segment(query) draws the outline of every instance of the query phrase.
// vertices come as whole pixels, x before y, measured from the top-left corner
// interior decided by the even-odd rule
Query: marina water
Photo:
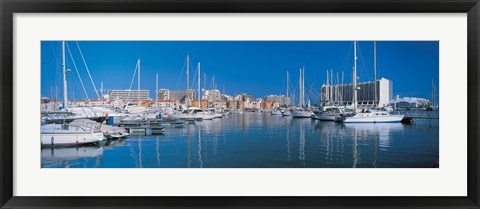
[[[234,114],[220,119],[197,121],[193,124],[186,124],[184,128],[167,127],[164,135],[137,136],[133,135],[123,140],[109,141],[103,146],[91,146],[56,148],[41,148],[41,168],[209,168],[432,168],[439,167],[439,127],[438,120],[419,120],[412,124],[384,123],[348,124],[296,118],[270,115],[270,113],[247,112],[243,114]]]

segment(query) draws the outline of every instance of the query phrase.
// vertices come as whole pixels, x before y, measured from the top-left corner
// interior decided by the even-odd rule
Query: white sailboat
[[[357,61],[356,52],[356,41],[354,41],[354,57],[353,80],[353,101],[354,109],[356,113],[352,116],[348,117],[344,117],[342,121],[344,123],[397,123],[401,122],[404,117],[403,115],[392,115],[386,111],[368,110],[363,109],[362,111],[357,111],[357,87],[356,82],[357,78],[356,73],[356,59]],[[375,53],[377,51],[374,49]],[[373,46],[376,47],[376,44]]]
[[[61,124],[47,124],[41,126],[41,146],[70,146],[75,145],[97,143],[104,140],[104,136],[99,127],[90,127],[88,128],[76,126]],[[63,98],[63,109],[68,108],[67,85],[67,80],[66,73],[67,73],[65,61],[65,41],[62,41],[62,57],[63,79],[63,89],[64,93]]]
[[[285,109],[285,110],[286,111],[282,112],[282,116],[292,116],[291,111],[289,109]]]
[[[104,140],[104,136],[100,129],[87,129],[82,127],[70,125],[56,124],[48,124],[41,126],[41,146],[73,146],[87,144],[94,144]]]
[[[291,113],[292,117],[295,118],[311,118],[312,112],[308,111],[303,109],[304,103],[304,68],[300,68],[299,84],[300,90],[299,96],[300,102],[300,107],[292,110]]]
[[[201,82],[200,78],[201,72],[201,65],[199,61],[197,65],[198,73],[198,77],[197,75],[198,83],[197,89],[198,93],[198,109],[201,109]],[[198,115],[202,117],[202,120],[213,120],[214,116],[215,115],[208,113],[210,112],[204,111],[202,110],[201,112],[197,112]]]
[[[271,115],[282,115],[282,110],[279,108],[275,109],[271,112]]]
[[[343,121],[345,123],[399,123],[405,117],[402,115],[392,115],[385,111],[366,110],[363,112],[357,113],[354,115],[350,117],[346,117]]]
[[[302,109],[296,109],[298,110],[294,110],[291,112],[291,116],[294,118],[311,118],[312,114],[313,113]]]

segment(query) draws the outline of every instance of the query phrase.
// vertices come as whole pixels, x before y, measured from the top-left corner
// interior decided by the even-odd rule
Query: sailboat
[[[300,103],[300,107],[297,108],[292,110],[291,114],[293,118],[311,118],[312,112],[308,111],[303,109],[304,101],[304,68],[300,68],[299,84],[300,90],[299,97]]]
[[[279,108],[274,109],[271,113],[271,115],[282,115],[282,110]]]
[[[104,136],[102,132],[99,127],[91,127],[87,128],[83,127],[64,124],[47,124],[41,126],[41,146],[72,146],[84,144],[88,144],[97,143],[104,140]],[[62,41],[62,57],[63,79],[63,89],[64,93],[63,100],[63,107],[65,110],[68,106],[67,87],[66,73],[67,73],[65,62],[65,43],[66,42]]]
[[[343,117],[342,120],[343,123],[396,123],[401,122],[404,117],[403,115],[392,115],[386,111],[372,110],[368,110],[363,109],[360,111],[357,110],[357,87],[356,83],[357,78],[356,73],[356,59],[357,61],[356,52],[356,41],[354,41],[354,57],[353,80],[353,103],[355,112],[353,116],[347,117]],[[376,48],[374,50],[376,57]],[[374,43],[375,48],[377,43]],[[375,65],[376,68],[376,64]]]

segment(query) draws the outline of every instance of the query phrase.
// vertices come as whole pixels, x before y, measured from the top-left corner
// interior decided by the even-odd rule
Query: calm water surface
[[[166,128],[165,135],[141,136],[131,136],[127,139],[109,142],[104,146],[94,146],[48,149],[41,149],[42,168],[190,168],[337,168],[350,168],[354,167],[365,168],[381,167],[394,168],[414,168],[421,167],[430,168],[439,166],[439,130],[438,121],[418,121],[414,124],[345,124],[278,116],[272,116],[268,113],[247,113],[243,114],[232,114],[226,118],[209,121],[202,121],[187,125],[183,128]]]

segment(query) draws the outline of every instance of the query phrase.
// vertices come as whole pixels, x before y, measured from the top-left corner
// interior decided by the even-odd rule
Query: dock
[[[130,134],[153,135],[151,134],[164,134],[165,130],[165,129],[162,125],[162,121],[150,121],[146,120],[148,121],[136,121],[120,122],[116,124],[117,126],[125,128]]]
[[[430,111],[426,110],[403,110],[399,111],[393,111],[392,114],[397,115],[404,115],[404,119],[402,119],[402,123],[411,123],[415,121],[417,119],[423,119],[432,120],[439,119],[439,111],[437,110]]]

